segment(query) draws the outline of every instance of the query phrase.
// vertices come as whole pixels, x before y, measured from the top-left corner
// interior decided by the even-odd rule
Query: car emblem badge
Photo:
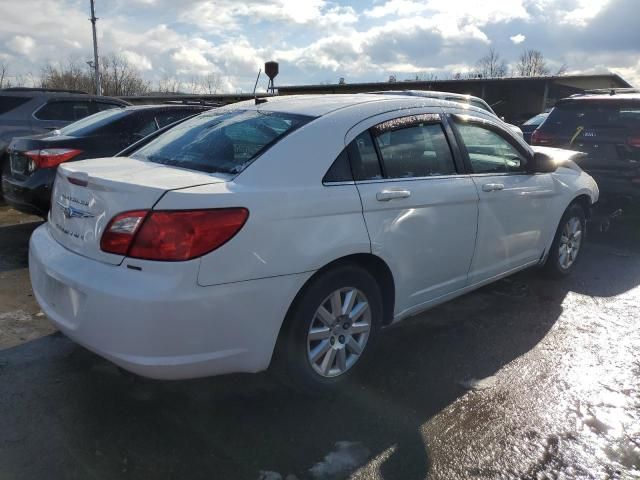
[[[93,218],[95,215],[85,211],[63,204],[59,199],[56,203],[60,206],[65,217],[66,218]]]

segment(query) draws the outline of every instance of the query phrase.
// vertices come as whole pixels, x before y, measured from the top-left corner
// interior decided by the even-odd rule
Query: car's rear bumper
[[[638,183],[634,183],[631,178],[616,176],[618,175],[609,175],[598,172],[592,172],[590,173],[597,182],[600,192],[602,198],[606,200],[614,199],[617,197],[623,197],[640,198],[640,178],[637,178]]]
[[[36,299],[53,324],[73,340],[125,369],[143,376],[162,379],[182,379],[236,372],[255,372],[268,368],[280,327],[291,302],[310,274],[300,274],[207,287],[197,286],[198,260],[177,263],[134,261],[142,270],[131,269],[127,260],[117,267],[83,257],[64,248],[51,237],[46,224],[34,231],[30,242],[29,265],[32,284]]]
[[[2,189],[5,202],[17,210],[27,213],[36,215],[46,218],[50,206],[51,190],[56,172],[56,168],[49,168],[36,171],[29,177],[20,178],[12,175],[13,174],[4,175],[2,179]]]

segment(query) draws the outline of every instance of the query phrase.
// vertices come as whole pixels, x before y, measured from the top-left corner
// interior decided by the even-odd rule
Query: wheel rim
[[[583,233],[582,222],[578,217],[571,217],[566,223],[561,234],[558,255],[559,253],[559,264],[562,269],[567,270],[574,264],[577,258],[581,245]]]
[[[361,357],[367,343],[371,329],[371,313],[368,300],[362,292],[355,288],[350,287],[336,290],[326,297],[317,309],[311,322],[307,338],[307,346],[308,360],[316,373],[324,377],[335,377],[343,374],[351,368]]]

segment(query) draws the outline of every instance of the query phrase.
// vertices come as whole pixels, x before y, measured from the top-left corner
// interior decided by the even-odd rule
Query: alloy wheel
[[[577,217],[571,217],[566,223],[564,227],[560,238],[558,256],[559,264],[562,269],[567,270],[574,264],[578,255],[581,246],[583,234],[583,229],[581,220]]]
[[[350,287],[336,290],[329,295],[325,299],[317,309],[311,322],[307,337],[307,347],[308,359],[315,372],[324,377],[336,377],[345,373],[359,360],[366,346],[371,329],[371,312],[368,299],[361,291],[355,288]]]

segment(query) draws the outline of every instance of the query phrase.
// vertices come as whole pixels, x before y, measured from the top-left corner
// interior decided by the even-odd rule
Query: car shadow
[[[467,393],[469,380],[490,377],[507,364],[535,347],[564,312],[568,292],[605,297],[624,292],[640,284],[639,262],[630,263],[616,254],[616,246],[588,244],[574,276],[561,281],[549,281],[534,271],[524,272],[483,288],[386,330],[366,371],[335,398],[304,397],[274,382],[268,374],[239,375],[180,382],[151,381],[120,373],[116,367],[57,334],[0,352],[0,459],[5,474],[22,478],[123,478],[215,478],[256,480],[264,470],[300,478],[345,478],[351,469],[347,457],[345,470],[335,469],[337,441],[357,445],[377,467],[381,479],[427,478],[433,453],[421,432],[426,423]],[[606,272],[618,272],[613,279]]]
[[[3,272],[28,267],[28,249],[29,239],[32,233],[43,222],[30,222],[28,223],[21,223],[9,225],[0,225],[0,273]]]

